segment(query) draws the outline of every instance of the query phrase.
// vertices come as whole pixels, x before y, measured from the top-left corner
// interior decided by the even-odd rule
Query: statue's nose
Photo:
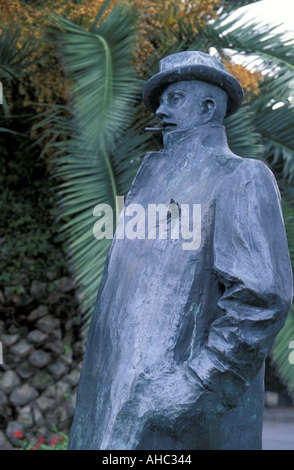
[[[165,103],[164,102],[160,104],[160,105],[156,111],[155,115],[161,119],[162,119],[169,116],[169,112],[167,107]]]

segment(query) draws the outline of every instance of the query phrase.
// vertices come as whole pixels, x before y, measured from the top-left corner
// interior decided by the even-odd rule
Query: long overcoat
[[[292,275],[278,187],[272,173],[262,162],[238,157],[228,148],[224,126],[218,124],[207,124],[191,131],[171,133],[163,151],[149,153],[145,156],[125,201],[125,226],[131,220],[129,206],[138,203],[147,211],[151,204],[179,207],[179,222],[181,226],[185,206],[201,208],[201,237],[192,249],[183,249],[184,237],[174,238],[167,229],[167,238],[150,236],[150,225],[143,238],[141,229],[133,227],[133,237],[114,237],[108,255],[91,323],[78,391],[76,409],[70,437],[69,449],[152,450],[211,449],[261,449],[264,382],[264,363],[290,309],[292,297]],[[162,221],[158,220],[154,228],[159,230]]]

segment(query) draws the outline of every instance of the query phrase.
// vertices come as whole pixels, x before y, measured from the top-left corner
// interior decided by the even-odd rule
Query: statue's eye
[[[180,96],[178,95],[174,95],[172,98],[172,103],[175,104],[179,102],[180,98]]]
[[[171,104],[175,106],[179,104],[179,103],[184,97],[183,95],[177,92],[178,93],[174,93],[171,97]]]

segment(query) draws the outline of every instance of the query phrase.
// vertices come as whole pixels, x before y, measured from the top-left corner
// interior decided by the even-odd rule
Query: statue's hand
[[[199,448],[199,442],[205,447],[205,442],[209,440],[210,429],[215,428],[222,416],[227,410],[216,395],[206,389],[198,382],[182,367],[174,365],[170,367],[162,369],[148,379],[148,401],[150,421],[150,425],[155,429],[167,431],[178,440],[184,442],[188,449]]]

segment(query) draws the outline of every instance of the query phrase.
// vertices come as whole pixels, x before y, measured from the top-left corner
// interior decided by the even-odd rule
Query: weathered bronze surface
[[[92,319],[78,392],[76,411],[70,438],[70,449],[146,450],[261,449],[263,406],[264,361],[271,349],[277,334],[284,325],[292,300],[292,274],[277,184],[271,172],[262,162],[238,157],[228,148],[223,119],[242,105],[242,91],[240,85],[215,59],[198,52],[186,52],[167,57],[161,64],[161,71],[147,83],[143,96],[146,106],[158,115],[163,126],[164,150],[146,154],[125,202],[125,213],[131,204],[140,204],[147,211],[151,204],[173,205],[179,226],[184,226],[185,207],[201,207],[201,239],[191,236],[189,244],[183,234],[178,238],[172,236],[172,215],[167,225],[166,238],[159,236],[162,221],[137,229],[137,237],[114,237],[108,256]],[[148,237],[149,231],[158,232],[155,238]],[[193,221],[191,217],[189,226],[193,235]],[[128,224],[130,214],[121,223]]]

